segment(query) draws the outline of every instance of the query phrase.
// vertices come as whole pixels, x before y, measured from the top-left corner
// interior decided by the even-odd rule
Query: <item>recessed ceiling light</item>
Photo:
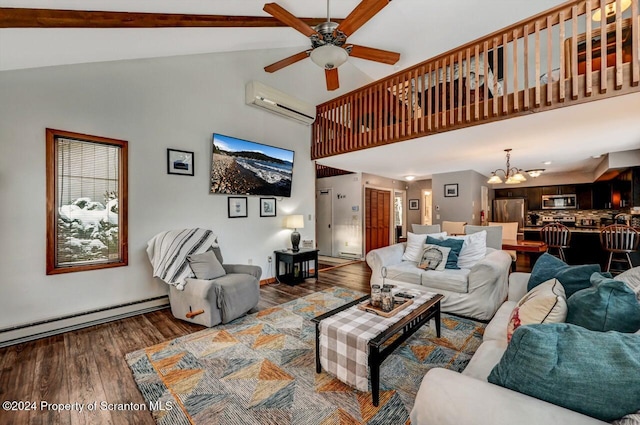
[[[405,179],[408,181],[411,181],[415,179],[415,176],[411,175],[407,175],[406,177],[405,175]]]
[[[553,162],[551,161],[544,161],[543,164],[545,165],[549,165]]]

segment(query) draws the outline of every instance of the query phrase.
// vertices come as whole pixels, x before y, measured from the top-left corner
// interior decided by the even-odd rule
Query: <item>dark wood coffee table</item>
[[[437,337],[441,336],[440,309],[440,302],[443,297],[440,293],[434,296],[397,321],[388,328],[378,334],[368,342],[368,362],[371,384],[373,406],[379,406],[379,389],[380,367],[382,363],[395,349],[412,335],[423,325],[431,319],[435,319],[436,333]],[[311,319],[315,323],[316,335],[316,372],[320,373],[322,369],[320,359],[320,322],[325,319],[367,300],[371,295],[367,295],[328,312]],[[373,315],[373,313],[357,310],[363,315]],[[389,339],[399,334],[391,343],[385,344]]]

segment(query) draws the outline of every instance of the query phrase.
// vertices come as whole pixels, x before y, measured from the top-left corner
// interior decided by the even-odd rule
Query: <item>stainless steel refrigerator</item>
[[[522,232],[525,225],[525,218],[526,206],[524,198],[503,198],[493,200],[493,222],[518,222],[518,232]]]

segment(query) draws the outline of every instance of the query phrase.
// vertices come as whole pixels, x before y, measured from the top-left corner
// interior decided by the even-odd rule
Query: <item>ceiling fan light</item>
[[[310,57],[315,64],[325,69],[332,69],[337,68],[345,62],[347,61],[349,55],[345,49],[331,44],[327,44],[316,48],[311,52]]]
[[[545,170],[543,169],[534,169],[530,170],[526,170],[526,172],[530,177],[535,178],[539,177]]]

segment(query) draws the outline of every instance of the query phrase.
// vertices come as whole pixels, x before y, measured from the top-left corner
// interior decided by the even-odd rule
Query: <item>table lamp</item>
[[[290,215],[285,218],[285,227],[287,228],[294,229],[291,235],[292,249],[293,252],[299,252],[300,234],[296,229],[304,228],[304,219],[303,215]]]

